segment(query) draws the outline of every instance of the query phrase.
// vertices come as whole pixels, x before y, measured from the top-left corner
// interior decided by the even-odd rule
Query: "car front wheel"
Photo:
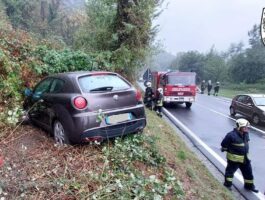
[[[230,107],[230,114],[231,116],[235,116],[236,114],[236,113],[233,107]]]
[[[192,103],[188,102],[184,103],[186,104],[186,108],[190,108],[192,105]]]
[[[260,119],[258,115],[256,114],[254,114],[252,118],[253,123],[256,125],[260,123]]]
[[[69,141],[64,128],[61,122],[57,120],[56,120],[53,125],[53,134],[55,142],[55,143],[60,145],[69,144]]]

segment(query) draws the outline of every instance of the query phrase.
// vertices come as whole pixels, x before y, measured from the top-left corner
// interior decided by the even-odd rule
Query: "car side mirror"
[[[34,92],[32,95],[34,100],[38,100],[41,99],[43,93],[41,92]]]
[[[27,87],[24,91],[24,95],[28,97],[32,95],[32,90],[28,88]]]

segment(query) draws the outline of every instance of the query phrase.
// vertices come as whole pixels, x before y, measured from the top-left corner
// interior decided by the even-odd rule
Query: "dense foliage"
[[[152,41],[156,31],[152,26],[152,21],[157,15],[156,8],[162,2],[155,0],[134,0],[130,1],[118,0],[119,1],[111,0],[89,0],[87,3],[87,15],[89,20],[86,23],[82,28],[79,33],[76,40],[76,48],[85,50],[87,52],[96,52],[105,53],[102,55],[107,57],[111,69],[123,72],[128,75],[133,76],[136,70],[142,66],[146,56],[150,49],[150,45]]]
[[[6,14],[10,20],[11,23],[14,28],[19,28],[37,34],[41,38],[53,38],[57,40],[63,40],[66,44],[71,45],[73,44],[74,35],[77,30],[86,19],[85,15],[80,6],[84,4],[84,0],[79,0],[71,4],[66,0],[5,0],[1,0],[3,5],[5,9]]]

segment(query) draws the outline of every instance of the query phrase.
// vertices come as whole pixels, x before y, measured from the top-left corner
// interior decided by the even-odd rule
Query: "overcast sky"
[[[247,46],[248,38],[247,32],[252,28],[254,24],[259,24],[261,20],[262,8],[265,7],[265,0],[165,0],[164,7],[167,2],[169,3],[167,7],[159,17],[156,22],[160,25],[160,30],[157,36],[157,40],[159,40],[167,51],[174,54],[181,51],[197,50],[201,52],[207,52],[213,44],[217,50],[224,51],[228,49],[231,43],[237,43],[241,41]]]

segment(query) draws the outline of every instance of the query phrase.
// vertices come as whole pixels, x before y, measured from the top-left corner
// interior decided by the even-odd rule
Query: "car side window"
[[[47,79],[46,79],[41,82],[36,86],[34,90],[34,94],[38,94],[38,95],[49,92],[49,90],[51,83],[53,79],[49,78]]]
[[[246,99],[246,96],[242,95],[243,96],[239,96],[237,99],[237,101],[241,103],[245,103]]]
[[[57,93],[61,92],[62,89],[64,85],[64,81],[60,79],[54,79],[51,85],[50,89],[50,93]]]
[[[245,103],[247,104],[251,104],[252,106],[253,102],[252,100],[251,97],[248,96],[246,99]]]

